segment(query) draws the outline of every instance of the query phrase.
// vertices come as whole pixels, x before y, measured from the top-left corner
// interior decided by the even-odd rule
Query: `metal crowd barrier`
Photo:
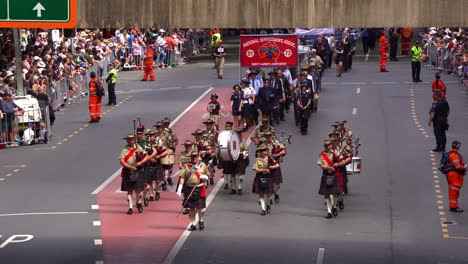
[[[47,143],[50,139],[52,135],[51,125],[48,106],[43,108],[24,109],[24,113],[20,116],[18,113],[12,114],[4,114],[1,120],[0,131],[0,149],[11,146],[28,145],[42,143]],[[45,124],[46,133],[41,133],[41,123]]]

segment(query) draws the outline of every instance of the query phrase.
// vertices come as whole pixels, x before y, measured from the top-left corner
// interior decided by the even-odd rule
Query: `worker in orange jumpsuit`
[[[412,29],[411,27],[405,27],[404,29],[403,27],[403,32],[401,38],[401,54],[404,55],[408,55],[410,50],[411,40],[413,34]]]
[[[435,79],[432,84],[432,90],[433,94],[440,93],[442,98],[446,98],[446,93],[447,89],[444,83],[440,78],[441,77],[439,72],[438,71],[435,75]]]
[[[102,96],[98,96],[97,89],[98,84],[102,85],[101,81],[97,78],[96,74],[94,71],[90,73],[91,80],[89,84],[89,105],[90,119],[89,123],[95,123],[100,121],[101,117],[101,108]]]
[[[460,190],[463,184],[463,178],[466,173],[467,167],[464,163],[463,157],[458,152],[462,143],[455,141],[452,144],[452,148],[449,154],[449,163],[453,169],[449,171],[446,175],[447,180],[449,187],[449,203],[450,211],[460,213],[464,211],[459,207],[458,201]]]
[[[154,52],[151,47],[148,47],[148,48],[145,53],[144,58],[144,76],[142,80],[143,81],[147,81],[148,79],[148,75],[150,75],[150,81],[155,81],[155,79],[153,67],[153,62],[154,64],[153,58]]]
[[[387,39],[385,35],[386,35],[386,31],[384,30],[379,40],[380,52],[380,71],[383,72],[388,72],[388,70],[386,68],[387,63],[389,55],[389,44]]]

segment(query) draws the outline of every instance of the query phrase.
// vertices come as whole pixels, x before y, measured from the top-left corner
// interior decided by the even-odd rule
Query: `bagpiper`
[[[279,193],[280,185],[283,181],[282,173],[280,164],[280,160],[286,155],[286,149],[284,145],[277,140],[273,138],[273,133],[270,131],[266,131],[264,134],[265,139],[264,143],[268,150],[268,156],[272,158],[275,163],[278,164],[277,168],[270,171],[273,183],[274,189],[274,199],[277,204],[280,200]],[[272,204],[272,200],[269,200],[270,204]]]
[[[182,206],[189,209],[189,216],[191,223],[191,227],[187,230],[192,231],[196,230],[196,215],[198,215],[198,222],[200,231],[204,229],[203,215],[203,211],[206,207],[206,184],[209,180],[209,172],[207,167],[199,158],[199,153],[194,150],[191,154],[191,164],[186,165],[180,174],[179,185],[177,189],[177,194],[180,198],[183,191],[184,197]]]
[[[143,174],[144,172],[143,165],[147,162],[148,158],[144,150],[139,146],[135,144],[135,134],[129,134],[124,138],[127,142],[127,144],[121,151],[119,157],[119,162],[122,167],[122,171],[121,175],[122,179],[121,187],[121,191],[127,192],[128,201],[129,207],[127,214],[133,214],[133,195],[135,192],[136,198],[136,203],[139,214],[143,212],[143,208],[142,204],[141,195],[144,185],[144,178]]]
[[[240,150],[240,154],[238,158],[235,162],[234,165],[235,167],[233,175],[231,179],[232,181],[230,194],[235,194],[242,195],[242,188],[243,178],[245,174],[246,168],[249,164],[249,149],[247,144],[246,143],[245,139],[242,138],[243,129],[237,129],[236,131],[238,134],[240,141],[239,148]]]
[[[327,208],[327,213],[326,218],[329,219],[333,216],[337,217],[338,213],[336,208],[336,204],[340,195],[343,191],[339,181],[340,181],[338,174],[342,174],[336,169],[336,165],[332,162],[334,154],[334,147],[332,142],[328,140],[325,140],[324,145],[324,150],[320,153],[320,157],[318,161],[317,160],[317,165],[323,170],[320,183],[320,188],[318,193],[324,196]]]
[[[271,174],[271,170],[278,168],[280,164],[273,164],[271,159],[268,156],[268,150],[265,145],[261,145],[256,149],[257,157],[253,166],[253,169],[256,173],[253,184],[252,193],[259,195],[259,202],[262,210],[260,215],[264,215],[271,212],[271,208],[270,204],[265,201],[271,201],[272,194],[274,193],[273,180]]]
[[[160,199],[161,182],[164,180],[164,171],[162,167],[161,159],[167,155],[167,151],[162,141],[159,137],[157,133],[151,130],[148,135],[149,136],[149,140],[152,145],[153,149],[156,151],[156,155],[150,159],[150,163],[154,170],[151,179],[151,186],[149,202]]]

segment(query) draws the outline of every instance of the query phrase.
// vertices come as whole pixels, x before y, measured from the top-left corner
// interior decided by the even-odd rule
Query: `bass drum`
[[[229,161],[235,161],[239,158],[240,152],[240,140],[238,135],[237,132],[230,130],[226,130],[221,132],[220,132],[218,136],[218,148],[217,153],[220,160],[224,162]]]

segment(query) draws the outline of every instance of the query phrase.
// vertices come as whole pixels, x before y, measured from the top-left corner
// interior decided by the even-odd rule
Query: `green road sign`
[[[0,0],[0,22],[67,22],[71,20],[70,9],[70,0]]]

